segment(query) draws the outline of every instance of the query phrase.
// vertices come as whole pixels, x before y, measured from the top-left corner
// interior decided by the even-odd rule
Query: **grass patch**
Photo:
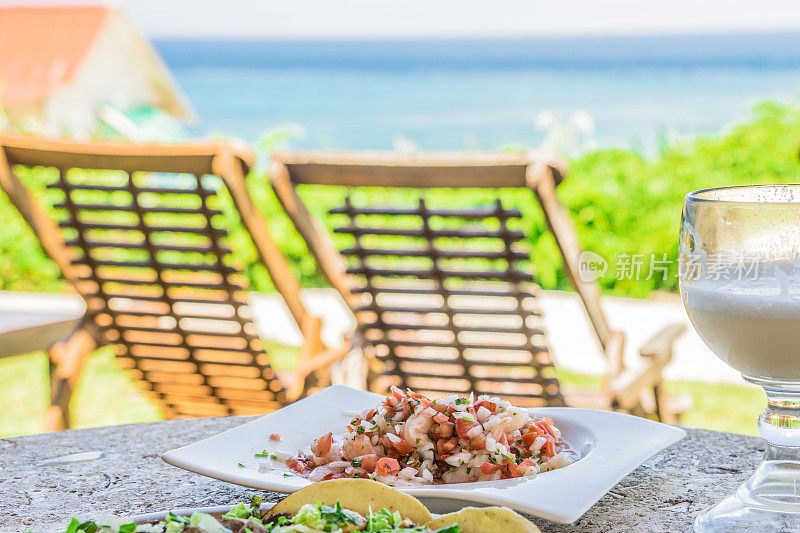
[[[72,418],[74,427],[86,427],[155,421],[162,418],[161,413],[124,373],[119,367],[111,350],[105,347],[91,356],[73,397]],[[42,352],[0,359],[0,438],[39,432],[49,400],[47,358]],[[735,385],[686,382],[670,382],[665,389],[671,394],[688,394],[693,400],[693,408],[683,415],[681,423],[687,426],[756,435],[756,418],[764,406],[763,392],[756,388]],[[558,371],[557,375],[565,387],[584,390],[599,390],[603,381],[600,377]],[[297,348],[273,343],[266,346],[278,369],[291,368],[297,356]]]
[[[665,384],[666,393],[673,396],[688,395],[692,400],[692,408],[682,415],[680,423],[685,426],[752,435],[758,435],[757,426],[757,417],[766,405],[765,395],[760,388],[750,385],[715,384],[683,381],[672,381]],[[576,390],[601,391],[602,386],[602,377],[579,374],[557,369],[556,374],[564,388]]]

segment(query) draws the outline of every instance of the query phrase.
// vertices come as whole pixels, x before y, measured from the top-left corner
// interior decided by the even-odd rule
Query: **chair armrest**
[[[612,399],[621,409],[631,409],[639,402],[643,392],[661,383],[663,369],[668,365],[672,357],[672,350],[674,342],[686,329],[685,324],[672,324],[663,328],[650,338],[639,350],[644,364],[634,369],[627,369],[611,379],[607,384],[606,388]]]
[[[672,348],[675,341],[687,328],[684,324],[677,323],[668,325],[660,330],[647,341],[640,349],[641,356],[647,358],[655,358],[666,355],[669,358],[671,358]]]
[[[345,337],[344,341],[339,347],[326,349],[316,354],[299,365],[295,371],[299,374],[305,376],[316,370],[326,367],[342,359],[350,352],[353,347],[352,339]]]
[[[606,389],[616,409],[632,410],[639,403],[644,391],[649,390],[662,381],[662,373],[671,358],[662,354],[657,357],[644,359],[645,364],[636,368],[628,368],[606,383]]]

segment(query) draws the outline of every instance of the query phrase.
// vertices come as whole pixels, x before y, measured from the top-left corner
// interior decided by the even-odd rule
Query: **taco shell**
[[[409,519],[417,525],[421,525],[431,521],[432,517],[430,513],[420,501],[413,497],[376,481],[356,478],[357,479],[338,479],[318,482],[303,488],[289,495],[275,505],[269,512],[267,516],[285,513],[292,515],[296,514],[303,505],[319,502],[328,505],[334,504],[337,500],[341,502],[342,507],[356,512],[364,516],[369,514],[370,509],[376,512],[384,508],[393,511],[398,511],[403,518]]]
[[[436,530],[457,523],[461,528],[461,533],[539,533],[540,531],[534,524],[510,509],[505,507],[487,507],[481,508],[467,507],[461,510],[441,516],[425,524],[430,530]]]

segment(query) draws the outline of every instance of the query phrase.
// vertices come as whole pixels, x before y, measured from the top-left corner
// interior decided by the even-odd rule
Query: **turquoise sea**
[[[646,37],[397,41],[156,41],[157,48],[196,108],[200,119],[191,128],[195,135],[231,135],[253,141],[276,126],[288,123],[301,125],[305,133],[291,144],[297,148],[360,149],[418,148],[428,150],[453,149],[493,149],[510,145],[534,147],[544,142],[576,153],[597,146],[632,146],[650,153],[666,139],[715,132],[746,116],[753,103],[766,99],[793,100],[800,96],[800,37],[800,33],[697,35]]]

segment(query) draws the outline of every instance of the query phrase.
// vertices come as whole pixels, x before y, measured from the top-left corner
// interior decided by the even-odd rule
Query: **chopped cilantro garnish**
[[[359,435],[363,435],[365,433],[365,429],[364,426],[359,425],[356,430],[356,431]]]
[[[237,463],[239,468],[245,468],[245,465],[243,463],[239,462],[240,463]]]
[[[360,459],[354,459],[351,461],[351,465],[356,468],[361,467],[362,463],[362,460]]]
[[[467,398],[458,398],[455,400],[455,404],[457,405],[469,403]]]

